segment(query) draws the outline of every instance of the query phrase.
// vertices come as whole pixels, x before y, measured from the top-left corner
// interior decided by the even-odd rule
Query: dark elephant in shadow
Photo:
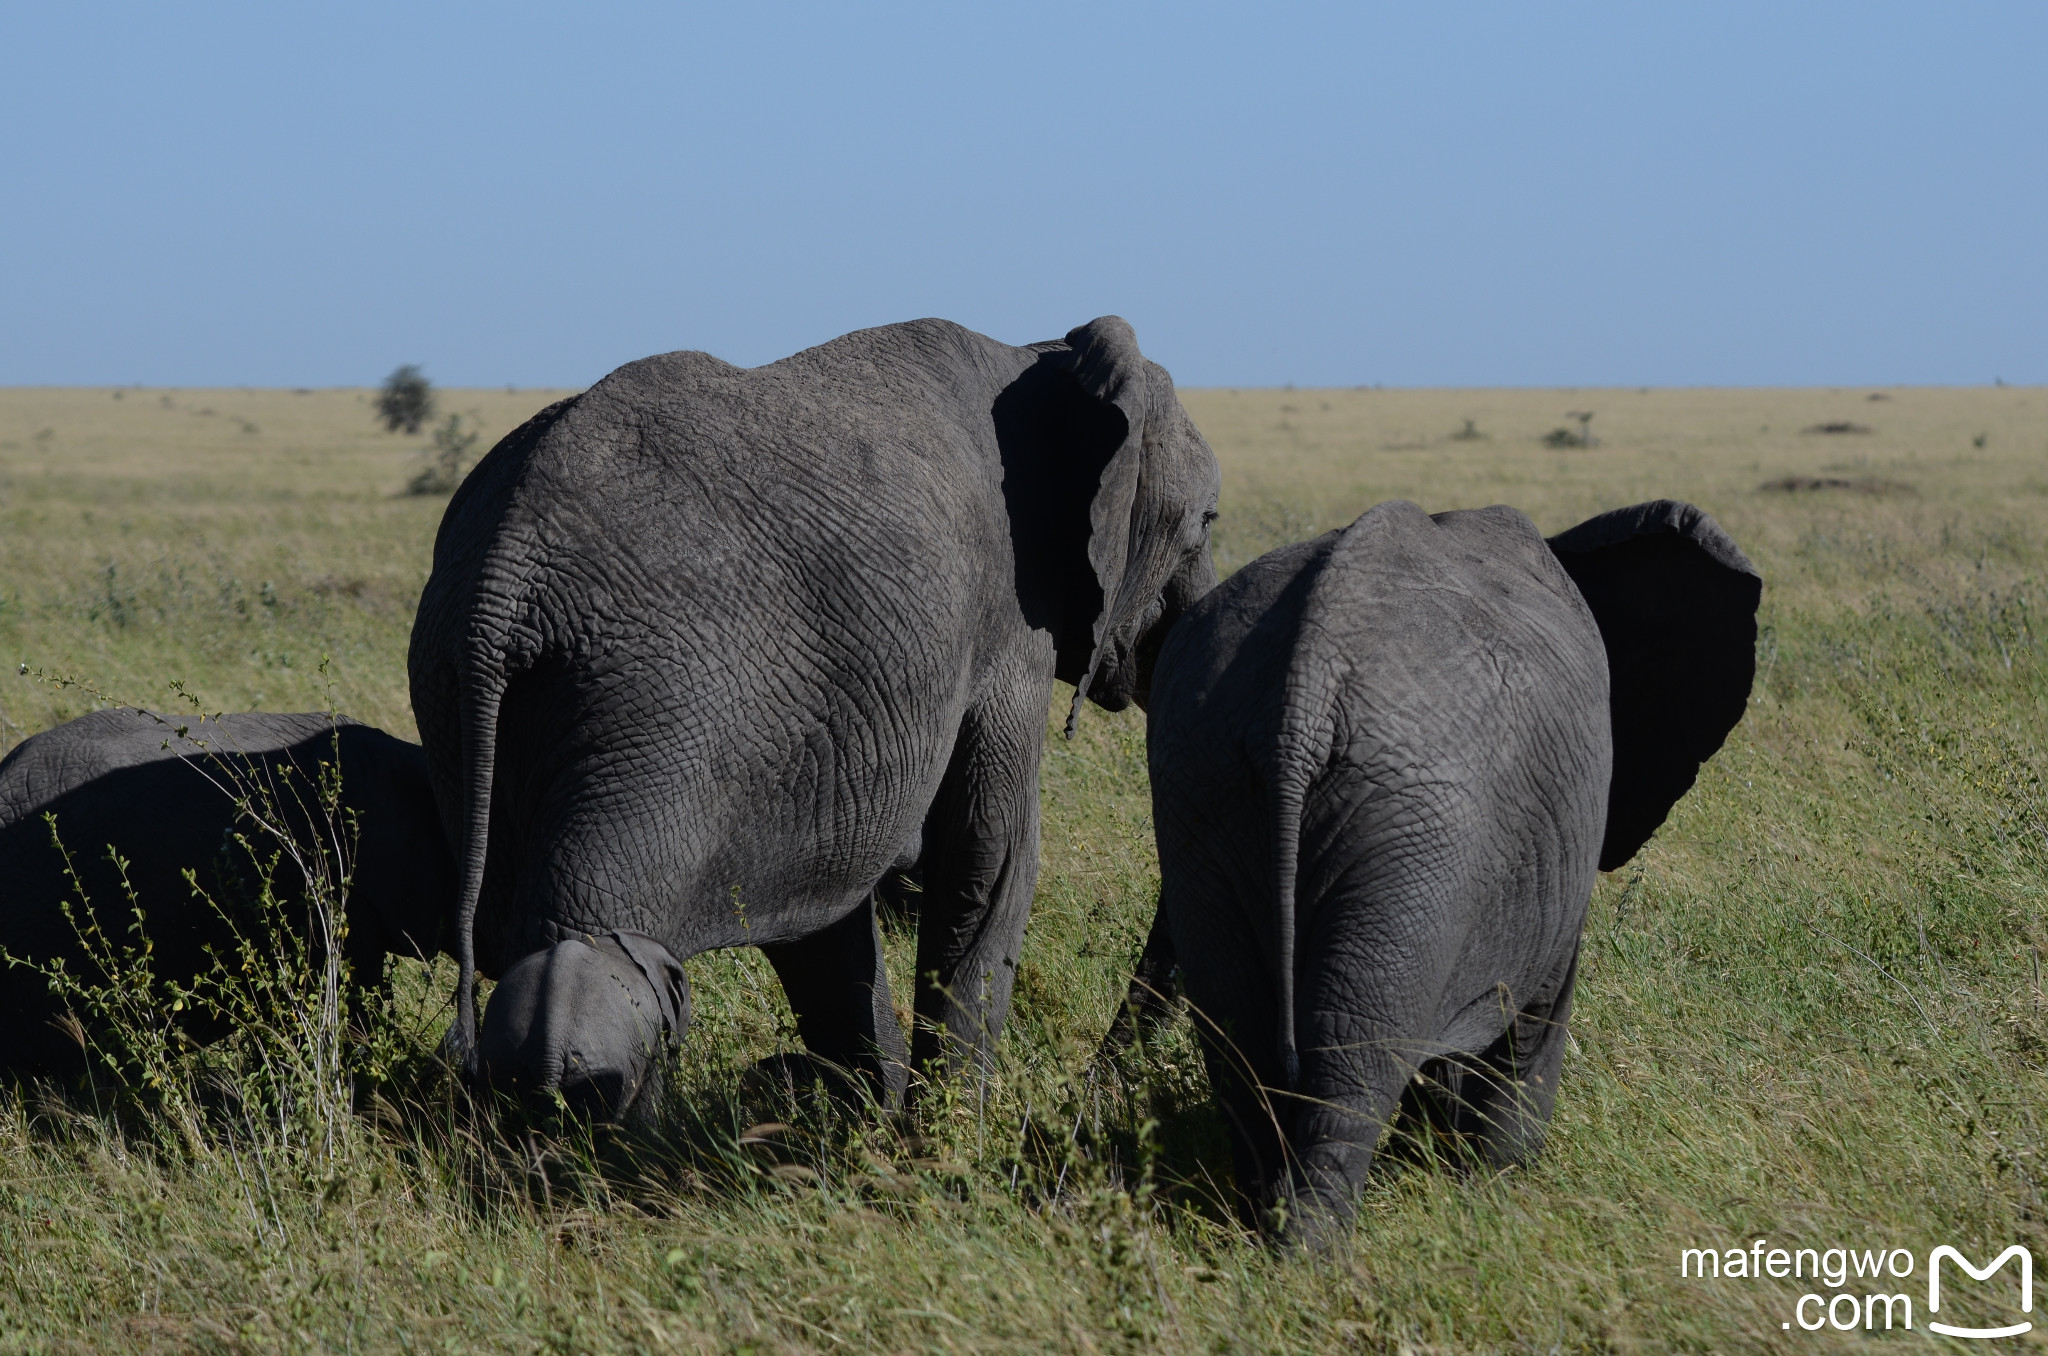
[[[114,945],[133,944],[130,888],[142,912],[156,978],[188,984],[257,927],[255,862],[236,834],[267,859],[277,848],[275,838],[237,804],[251,793],[269,821],[309,846],[353,841],[343,954],[357,984],[381,984],[389,953],[429,958],[442,948],[456,880],[421,747],[349,719],[321,714],[246,713],[171,719],[126,707],[94,712],[29,738],[0,761],[0,946],[21,962],[0,967],[0,1068],[22,1075],[70,1077],[85,1069],[85,1051],[59,1020],[65,1008],[38,968],[61,960],[73,976],[102,983],[74,925],[94,925]],[[273,890],[292,922],[304,886],[287,855],[272,879]],[[338,815],[328,816],[320,800],[323,766],[340,774]],[[194,1013],[187,1031],[201,1039],[220,1035]],[[211,900],[196,898],[186,871]]]

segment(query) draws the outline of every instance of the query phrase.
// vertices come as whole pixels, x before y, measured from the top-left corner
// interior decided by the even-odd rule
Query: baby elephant
[[[235,807],[236,786],[262,785],[302,842],[318,803],[320,764],[339,765],[342,808],[354,812],[358,833],[344,950],[359,984],[380,982],[389,951],[427,957],[440,950],[455,881],[421,748],[366,725],[321,714],[236,714],[187,722],[187,733],[135,709],[109,709],[90,714],[28,739],[0,761],[0,945],[17,958],[43,965],[61,957],[73,975],[89,973],[73,924],[62,911],[68,900],[80,925],[87,921],[64,865],[67,854],[100,929],[115,943],[132,943],[130,904],[107,847],[118,849],[145,919],[158,978],[188,983],[208,968],[207,947],[224,951],[234,944],[234,930],[182,878],[188,867],[214,901],[240,922],[248,919],[254,863],[230,838],[241,831],[266,859],[277,846]],[[84,1051],[56,1022],[64,1006],[30,965],[0,965],[0,1071],[67,1078],[84,1069]],[[285,861],[273,882],[282,898],[302,888]],[[54,844],[45,813],[53,813],[63,852]]]
[[[1504,507],[1429,515],[1406,501],[1378,505],[1346,529],[1271,553],[1238,572],[1184,615],[1159,655],[1149,714],[1149,758],[1163,885],[1153,950],[1175,949],[1233,1144],[1246,1213],[1283,1239],[1321,1247],[1346,1229],[1383,1126],[1396,1113],[1457,1136],[1493,1165],[1518,1162],[1539,1150],[1557,1088],[1583,921],[1595,875],[1631,858],[1742,716],[1753,681],[1758,572],[1704,511],[1661,500],[1602,515],[1546,542],[1523,513]]]

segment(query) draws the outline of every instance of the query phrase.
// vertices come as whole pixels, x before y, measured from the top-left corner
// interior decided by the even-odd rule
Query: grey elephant
[[[1760,579],[1750,561],[1702,510],[1662,500],[1605,514],[1546,542],[1523,514],[1505,507],[1430,515],[1406,501],[1379,505],[1342,530],[1270,553],[1233,575],[1182,618],[1158,660],[1148,721],[1149,761],[1162,876],[1160,919],[1139,970],[1157,984],[1176,955],[1233,1148],[1246,1217],[1281,1238],[1321,1245],[1345,1228],[1382,1131],[1398,1111],[1499,1165],[1536,1153],[1557,1091],[1584,916],[1597,870],[1621,866],[1648,839],[1743,714],[1751,687]]]
[[[1040,749],[1055,677],[1110,710],[1145,700],[1156,645],[1179,613],[1214,582],[1207,541],[1220,478],[1215,457],[1124,320],[1105,316],[1055,341],[1015,348],[937,319],[860,331],[757,369],[686,351],[636,361],[534,418],[495,447],[450,501],[412,637],[412,698],[460,868],[457,1013],[446,1047],[463,1067],[527,1101],[631,1119],[645,1112],[661,1055],[688,1017],[680,960],[715,947],[760,946],[776,970],[811,1055],[892,1102],[901,1096],[907,1063],[949,1069],[984,1057],[1004,1020],[1037,872]],[[894,863],[921,861],[914,1038],[907,1051],[884,976],[872,892]],[[499,978],[479,1031],[474,1002],[477,972]]]
[[[189,983],[209,967],[208,948],[229,953],[239,929],[253,925],[254,863],[229,840],[239,832],[267,856],[276,845],[237,805],[237,798],[259,787],[283,826],[309,844],[317,820],[328,833],[318,802],[322,764],[339,771],[344,836],[351,817],[355,836],[344,955],[358,983],[381,983],[388,953],[428,957],[440,950],[456,881],[420,747],[342,716],[254,713],[170,720],[128,707],[94,712],[29,738],[0,761],[0,946],[23,963],[0,966],[0,1069],[23,1075],[69,1077],[86,1067],[79,1041],[55,1024],[64,1006],[36,967],[61,960],[74,975],[94,974],[74,924],[94,922],[113,943],[132,943],[129,886],[144,912],[154,971],[160,979]],[[272,885],[283,899],[303,888],[286,859]],[[183,874],[188,868],[213,902],[196,898]],[[110,845],[126,862],[126,880],[107,854]],[[216,1036],[195,1019],[193,1034]],[[91,914],[78,908],[81,890]]]

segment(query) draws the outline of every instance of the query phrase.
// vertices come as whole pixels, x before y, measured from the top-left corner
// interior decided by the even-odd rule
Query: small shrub
[[[1565,427],[1555,428],[1543,436],[1542,442],[1547,448],[1582,448],[1596,446],[1598,441],[1590,434],[1590,422],[1595,412],[1585,411],[1567,412],[1566,417],[1578,421],[1579,427],[1577,432]]]
[[[435,412],[435,397],[430,383],[416,364],[405,364],[394,370],[385,380],[376,402],[376,414],[389,431],[416,434]]]
[[[429,462],[408,482],[407,493],[413,495],[451,493],[460,484],[481,434],[475,427],[466,423],[460,414],[451,414],[433,432],[433,446]]]
[[[1486,439],[1489,435],[1479,430],[1476,425],[1476,420],[1468,418],[1462,421],[1462,427],[1450,435],[1451,439],[1455,441],[1473,441]]]

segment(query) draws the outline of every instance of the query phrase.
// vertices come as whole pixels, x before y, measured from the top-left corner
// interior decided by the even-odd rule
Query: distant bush
[[[1845,491],[1862,494],[1883,495],[1910,495],[1918,493],[1916,487],[1910,483],[1869,476],[1850,478],[1831,476],[1822,477],[1787,475],[1759,484],[1758,491],[1773,493],[1800,493],[1820,491]]]
[[[1578,421],[1579,427],[1576,432],[1566,427],[1555,428],[1543,436],[1541,441],[1545,446],[1555,448],[1580,448],[1598,446],[1597,440],[1590,434],[1590,422],[1595,413],[1588,411],[1567,412],[1566,417]]]
[[[1474,419],[1467,418],[1462,421],[1462,428],[1450,435],[1451,439],[1457,441],[1473,441],[1486,439],[1489,435],[1478,429]]]
[[[428,463],[407,484],[407,493],[414,495],[451,493],[460,483],[481,434],[475,427],[466,423],[461,415],[452,413],[434,430],[432,452]]]
[[[394,370],[385,380],[376,403],[377,415],[389,431],[416,434],[433,416],[435,409],[435,397],[430,383],[416,364],[405,364]]]

